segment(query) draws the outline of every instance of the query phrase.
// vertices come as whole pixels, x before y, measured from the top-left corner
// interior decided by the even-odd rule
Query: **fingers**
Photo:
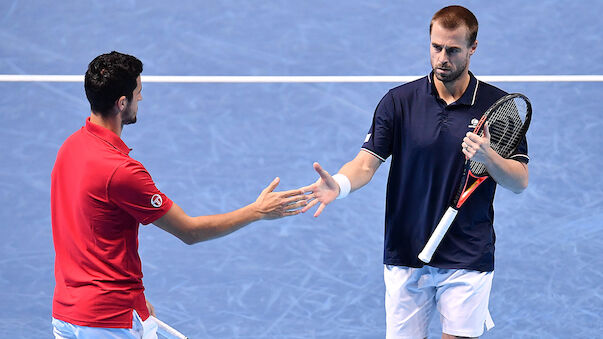
[[[320,176],[324,181],[331,177],[329,173],[322,168],[318,162],[314,162],[313,166],[315,170]]]
[[[303,194],[299,195],[298,193],[298,195],[286,197],[282,197],[284,205],[285,204],[291,204],[295,202],[302,201],[307,201],[313,198],[313,195],[307,194]]]
[[[465,148],[464,147],[462,151],[463,153],[468,159],[472,159],[473,155],[474,157],[475,151],[469,151],[469,150]]]
[[[475,150],[481,147],[481,145],[483,142],[482,138],[477,135],[473,133],[468,133],[466,137],[464,138],[463,139],[462,145],[463,149],[471,149]]]
[[[146,304],[147,308],[150,314],[150,315],[155,316],[156,316],[154,307],[147,299]]]
[[[263,191],[264,194],[267,193],[274,191],[274,190],[278,185],[280,181],[280,178],[278,177],[276,177]]]
[[[312,192],[314,192],[317,186],[317,184],[315,183],[301,188],[299,189],[305,193]]]
[[[311,201],[305,206],[305,207],[301,209],[301,212],[304,213],[306,212],[320,202],[319,201],[315,199]]]
[[[464,138],[463,141],[467,143],[472,142],[480,142],[478,141],[482,138],[480,136],[474,133],[470,132],[468,132]]]
[[[301,210],[296,210],[292,211],[288,211],[281,214],[281,216],[285,217],[288,216],[298,215],[298,214],[302,213]]]
[[[310,192],[305,190],[306,187],[302,188],[292,190],[277,192],[278,193],[283,197],[293,197],[303,195],[307,192]]]
[[[284,206],[287,211],[299,210],[300,208],[305,206],[308,204],[307,201],[301,201],[299,202],[291,203]]]
[[[317,210],[314,215],[314,217],[318,217],[322,212],[326,206],[326,204],[322,203],[321,204]]]

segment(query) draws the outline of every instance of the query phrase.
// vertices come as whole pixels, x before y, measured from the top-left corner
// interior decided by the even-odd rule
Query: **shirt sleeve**
[[[150,175],[143,165],[136,161],[127,161],[116,169],[108,185],[107,189],[109,200],[125,211],[133,217],[140,223],[144,225],[151,223],[158,219],[168,212],[173,203],[168,197],[157,189]]]
[[[395,110],[393,98],[389,91],[381,100],[378,104],[374,114],[372,125],[367,135],[364,143],[362,147],[363,150],[367,151],[377,157],[382,161],[384,161],[391,155],[393,147],[394,121],[394,112]]]
[[[530,159],[528,153],[528,146],[526,137],[524,136],[522,140],[521,140],[519,144],[509,158],[526,164],[528,163]]]

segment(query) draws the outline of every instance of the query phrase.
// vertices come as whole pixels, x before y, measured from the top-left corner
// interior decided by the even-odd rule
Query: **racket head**
[[[493,104],[484,114],[473,132],[479,135],[483,135],[483,128],[487,122],[490,135],[490,147],[503,158],[508,158],[515,150],[525,135],[529,127],[531,121],[532,107],[530,101],[525,95],[518,93],[512,93],[502,97]],[[483,177],[488,175],[485,164],[468,160],[468,169],[471,175],[475,177]]]

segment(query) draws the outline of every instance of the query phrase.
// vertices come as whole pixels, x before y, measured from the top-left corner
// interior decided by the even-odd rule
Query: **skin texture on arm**
[[[318,217],[326,206],[338,197],[340,189],[337,183],[329,173],[323,169],[318,163],[314,163],[314,168],[319,175],[319,179],[313,184],[302,188],[303,192],[309,192],[309,196],[311,200],[301,211],[304,213],[317,204],[320,203],[318,208],[313,217]],[[351,191],[355,191],[370,182],[374,174],[381,164],[381,160],[369,153],[361,150],[353,160],[345,164],[338,172],[344,175],[350,180],[351,186]]]
[[[269,186],[264,189],[255,202],[231,212],[222,214],[192,217],[188,215],[175,203],[165,215],[154,222],[155,225],[170,233],[189,245],[223,236],[233,232],[255,221],[266,219],[276,219],[301,213],[300,208],[306,205],[309,197],[300,189],[278,192],[273,192],[279,182],[279,178],[275,178]]]
[[[527,164],[522,163],[518,161],[510,159],[506,159],[497,154],[490,146],[490,135],[487,123],[484,129],[484,133],[483,137],[473,133],[469,132],[463,140],[462,146],[463,152],[468,158],[478,162],[484,163],[489,174],[499,185],[510,190],[515,193],[519,194],[528,186],[529,176],[528,168]]]

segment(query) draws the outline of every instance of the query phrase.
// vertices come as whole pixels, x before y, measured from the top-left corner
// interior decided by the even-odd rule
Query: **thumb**
[[[487,121],[484,125],[483,133],[483,137],[488,139],[489,141],[490,137],[489,125]]]
[[[281,178],[277,177],[263,190],[263,194],[272,192],[278,185],[280,181],[280,179]]]
[[[330,174],[322,168],[318,162],[314,162],[313,166],[315,170],[320,176],[323,180],[324,181],[326,181],[330,176]]]

